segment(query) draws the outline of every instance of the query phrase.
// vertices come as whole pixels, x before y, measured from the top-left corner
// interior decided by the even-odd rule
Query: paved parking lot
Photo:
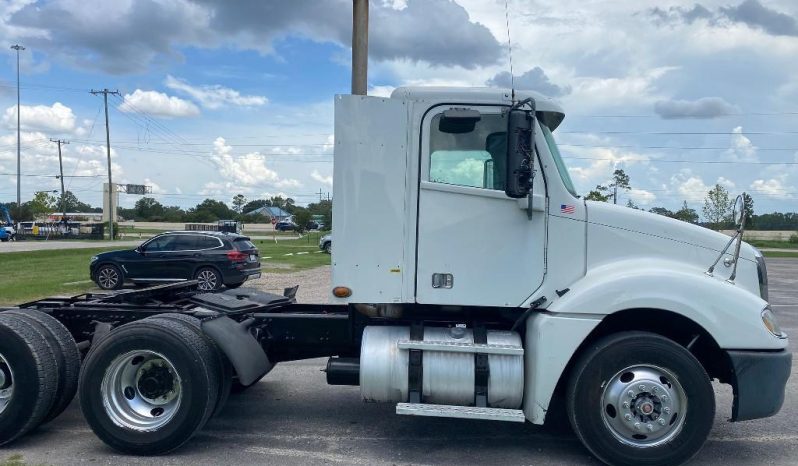
[[[76,402],[59,418],[11,446],[0,450],[0,462],[9,455],[20,454],[29,464],[184,464],[203,465],[232,464],[346,464],[363,465],[386,464],[502,464],[598,464],[573,436],[549,432],[537,426],[447,419],[416,418],[394,415],[392,404],[365,404],[360,401],[358,387],[331,387],[326,385],[322,370],[325,361],[320,359],[279,365],[266,379],[245,393],[232,396],[227,409],[181,450],[166,457],[146,458],[118,455],[96,439],[83,420]],[[781,413],[772,418],[736,424],[727,422],[731,407],[731,391],[728,386],[716,385],[718,413],[710,439],[693,464],[751,465],[755,464],[794,465],[798,456],[798,374],[794,363],[786,401]],[[798,259],[769,259],[770,297],[782,327],[792,336],[798,337]],[[790,348],[795,351],[795,338]]]

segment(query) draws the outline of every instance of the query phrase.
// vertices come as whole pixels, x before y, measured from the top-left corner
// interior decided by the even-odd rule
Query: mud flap
[[[228,317],[223,316],[202,321],[202,331],[211,338],[225,354],[233,366],[240,382],[244,386],[251,385],[269,372],[273,367],[262,347],[249,331],[247,322],[239,323]]]

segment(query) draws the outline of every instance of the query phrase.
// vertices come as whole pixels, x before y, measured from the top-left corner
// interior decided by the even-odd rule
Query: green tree
[[[134,210],[135,220],[140,221],[159,221],[163,220],[164,214],[164,206],[159,202],[153,198],[149,197],[143,197],[135,203]]]
[[[626,207],[638,210],[642,210],[630,199],[628,199],[627,202]]]
[[[63,198],[64,207],[67,212],[91,212],[95,209],[88,204],[82,202],[70,191],[65,191]],[[59,197],[58,205],[60,210],[62,204],[63,203]]]
[[[294,219],[294,222],[297,226],[297,231],[304,232],[306,228],[312,217],[311,213],[308,209],[301,207],[294,207],[294,211],[293,215]]]
[[[50,213],[58,209],[57,198],[48,192],[37,192],[28,204],[31,213],[35,216],[37,216]]]
[[[622,169],[615,169],[611,181],[605,185],[597,185],[595,189],[590,191],[585,197],[586,200],[591,200],[604,202],[608,202],[611,197],[614,203],[618,203],[616,198],[618,190],[622,190],[627,191],[631,189],[630,178]]]
[[[652,207],[649,211],[649,212],[664,216],[673,218],[674,217],[674,213],[668,209],[663,207]]]
[[[243,206],[247,203],[247,201],[246,197],[242,194],[238,194],[234,196],[232,201],[233,207],[236,213],[241,214]]]
[[[711,228],[716,229],[720,229],[729,219],[731,213],[732,203],[730,199],[728,191],[721,184],[716,184],[707,194],[702,211]]]
[[[741,194],[743,197],[744,207],[746,215],[746,228],[751,228],[754,224],[754,202],[751,196],[746,193]]]
[[[682,207],[677,211],[673,213],[672,217],[686,222],[695,224],[698,223],[699,217],[698,213],[693,209],[689,207],[686,201],[683,201]]]

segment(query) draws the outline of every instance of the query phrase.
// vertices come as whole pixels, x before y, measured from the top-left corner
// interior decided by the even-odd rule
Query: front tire
[[[109,446],[123,453],[142,455],[162,454],[178,448],[190,439],[197,430],[201,429],[213,413],[218,397],[220,375],[208,341],[181,323],[163,319],[146,319],[124,325],[113,331],[90,351],[82,368],[79,389],[81,408],[88,423],[97,436]]]
[[[672,465],[684,463],[693,457],[703,445],[713,424],[715,411],[715,399],[709,376],[696,358],[688,351],[671,340],[655,334],[643,332],[623,332],[603,338],[590,345],[578,360],[570,377],[567,392],[567,411],[572,427],[585,446],[601,461],[615,465]]]
[[[99,288],[106,290],[116,290],[122,287],[124,281],[120,269],[114,265],[110,264],[106,264],[99,267],[96,274],[96,282]]]

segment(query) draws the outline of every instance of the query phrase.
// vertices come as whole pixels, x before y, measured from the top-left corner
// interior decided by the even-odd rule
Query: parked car
[[[101,289],[117,289],[127,282],[138,284],[147,284],[196,279],[200,290],[212,291],[221,287],[236,288],[249,279],[259,278],[261,269],[258,250],[248,237],[236,234],[215,232],[169,232],[153,237],[135,249],[114,251],[99,254],[91,258],[90,267],[90,277]]]
[[[11,237],[11,236],[5,228],[0,227],[0,241],[5,242],[9,241]]]
[[[288,221],[280,221],[282,222],[278,222],[275,226],[275,230],[280,231],[291,231],[295,230],[297,226],[295,223]]]
[[[323,251],[327,253],[331,253],[332,241],[332,234],[328,234],[321,237],[319,243],[319,248]]]
[[[313,220],[310,220],[306,225],[306,230],[319,230],[320,228],[320,224],[317,222]]]

